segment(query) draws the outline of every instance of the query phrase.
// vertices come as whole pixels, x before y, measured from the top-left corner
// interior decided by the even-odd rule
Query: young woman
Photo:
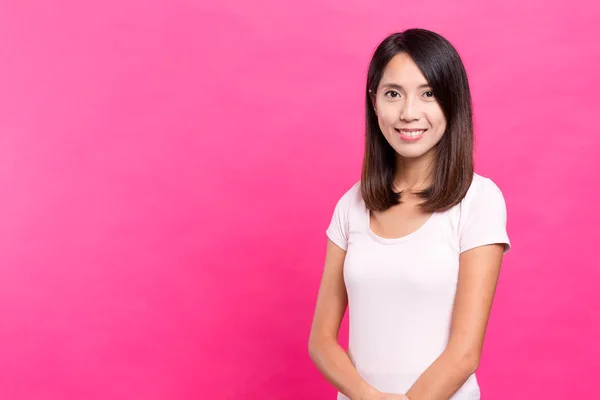
[[[506,229],[506,208],[503,194],[492,180],[473,172],[473,127],[470,91],[464,66],[454,47],[440,35],[423,29],[411,29],[387,37],[376,49],[369,66],[366,89],[366,142],[361,179],[344,193],[337,203],[327,232],[328,240],[325,264],[309,340],[309,354],[319,370],[338,390],[338,399],[366,400],[397,399],[424,400],[478,400],[480,396],[476,373],[503,256],[511,247]],[[338,342],[338,331],[347,306],[349,310],[349,347],[346,353]]]

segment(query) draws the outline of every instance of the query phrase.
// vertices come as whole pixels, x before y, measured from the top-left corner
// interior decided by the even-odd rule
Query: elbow
[[[314,344],[310,341],[309,340],[308,347],[308,352],[310,359],[314,361],[315,356],[316,352],[316,349]]]
[[[472,374],[476,372],[479,366],[479,357],[471,357],[466,360],[466,367],[468,370],[470,374]]]
[[[469,375],[475,373],[479,366],[480,358],[479,352],[471,351],[463,353],[460,357],[460,362]]]
[[[480,355],[479,351],[463,349],[459,350],[457,348],[450,352],[450,353],[455,365],[465,372],[468,375],[475,373],[479,366],[480,359]]]
[[[314,362],[316,358],[317,358],[320,351],[320,347],[316,340],[311,336],[311,338],[309,338],[308,345],[308,352],[310,359]]]
[[[308,353],[310,358],[313,362],[317,362],[317,361],[323,353],[325,349],[328,345],[328,339],[324,338],[319,338],[311,335],[308,342]]]

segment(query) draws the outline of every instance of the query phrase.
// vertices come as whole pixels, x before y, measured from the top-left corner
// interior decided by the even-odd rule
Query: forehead
[[[409,56],[405,53],[399,53],[392,58],[386,66],[383,73],[380,85],[391,84],[395,84],[408,87],[417,87],[421,85],[425,85],[428,83],[426,79],[419,68]]]

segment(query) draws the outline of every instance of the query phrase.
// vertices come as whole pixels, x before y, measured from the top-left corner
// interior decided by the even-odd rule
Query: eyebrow
[[[398,89],[403,90],[403,87],[400,85],[393,83],[387,83],[382,85],[382,88],[387,88]],[[418,86],[418,89],[429,88],[431,88],[431,85],[427,84],[422,84]]]

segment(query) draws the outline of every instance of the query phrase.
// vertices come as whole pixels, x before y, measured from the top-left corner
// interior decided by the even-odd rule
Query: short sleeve
[[[507,211],[504,197],[501,191],[493,181],[487,178],[482,177],[478,177],[470,189],[461,206],[460,227],[459,231],[460,239],[460,253],[481,246],[491,244],[504,244],[504,252],[505,254],[511,249],[511,244],[507,232]]]
[[[353,197],[358,189],[358,182],[340,198],[335,206],[331,220],[326,232],[327,237],[339,247],[345,251],[346,251],[348,246],[349,226],[349,215]]]

